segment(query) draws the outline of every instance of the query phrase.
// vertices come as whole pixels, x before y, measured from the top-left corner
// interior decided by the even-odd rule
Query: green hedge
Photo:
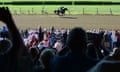
[[[120,0],[0,0],[0,2],[5,2],[18,1],[109,1],[116,2],[120,2]]]
[[[61,2],[53,1],[43,1],[45,2],[39,1],[28,1],[30,2],[26,1],[21,1],[19,2],[4,2],[4,6],[5,5],[43,5],[41,4],[48,5],[74,5],[72,4],[77,5],[120,5],[120,2],[106,2],[96,1],[98,2],[94,1],[93,2],[89,1],[59,1]],[[2,6],[3,2],[0,2],[0,3]]]

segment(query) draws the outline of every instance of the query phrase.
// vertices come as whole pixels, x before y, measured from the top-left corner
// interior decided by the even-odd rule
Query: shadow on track
[[[60,18],[72,19],[77,19],[77,17],[73,17],[65,16],[60,16]]]

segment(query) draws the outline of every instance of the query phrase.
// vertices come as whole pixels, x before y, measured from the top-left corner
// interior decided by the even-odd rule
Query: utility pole
[[[75,0],[72,0],[72,9],[74,9],[75,2],[73,1]],[[70,15],[70,10],[69,13]]]
[[[2,3],[2,4],[4,8],[4,0]]]
[[[41,13],[44,14],[45,12],[45,3],[46,2],[42,1],[42,8]]]

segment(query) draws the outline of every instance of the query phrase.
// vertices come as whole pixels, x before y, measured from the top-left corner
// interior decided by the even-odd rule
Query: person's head
[[[88,72],[120,72],[119,65],[120,67],[120,61],[116,61],[104,60],[105,59],[102,60],[94,66],[94,67],[87,71]]]
[[[51,59],[55,56],[55,51],[52,49],[46,49],[48,48],[45,49],[41,52],[40,57],[41,61],[45,68],[48,68],[50,64]]]
[[[34,47],[33,46],[30,50],[30,54],[31,54],[33,60],[35,61],[39,55],[39,51],[38,48]]]
[[[2,26],[2,29],[1,27],[2,32],[6,32],[7,30],[6,26]]]
[[[87,49],[88,47],[87,51],[87,55],[93,59],[99,59],[98,55],[97,54],[97,50],[96,52],[95,45],[91,42],[87,44]]]
[[[113,56],[115,60],[120,60],[120,49],[118,48],[114,48],[113,51],[112,57]]]
[[[12,40],[6,39],[2,39],[4,40],[0,40],[0,55],[3,55],[9,52],[11,49],[13,45],[11,41]]]
[[[71,50],[72,51],[81,51],[81,52],[86,50],[87,46],[87,35],[85,30],[79,27],[75,27],[77,28],[73,28],[70,32],[66,41],[67,48],[68,46]]]

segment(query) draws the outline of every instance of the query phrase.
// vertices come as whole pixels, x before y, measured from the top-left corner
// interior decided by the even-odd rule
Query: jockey
[[[62,7],[64,6],[60,7],[60,11],[63,11],[64,7]]]

